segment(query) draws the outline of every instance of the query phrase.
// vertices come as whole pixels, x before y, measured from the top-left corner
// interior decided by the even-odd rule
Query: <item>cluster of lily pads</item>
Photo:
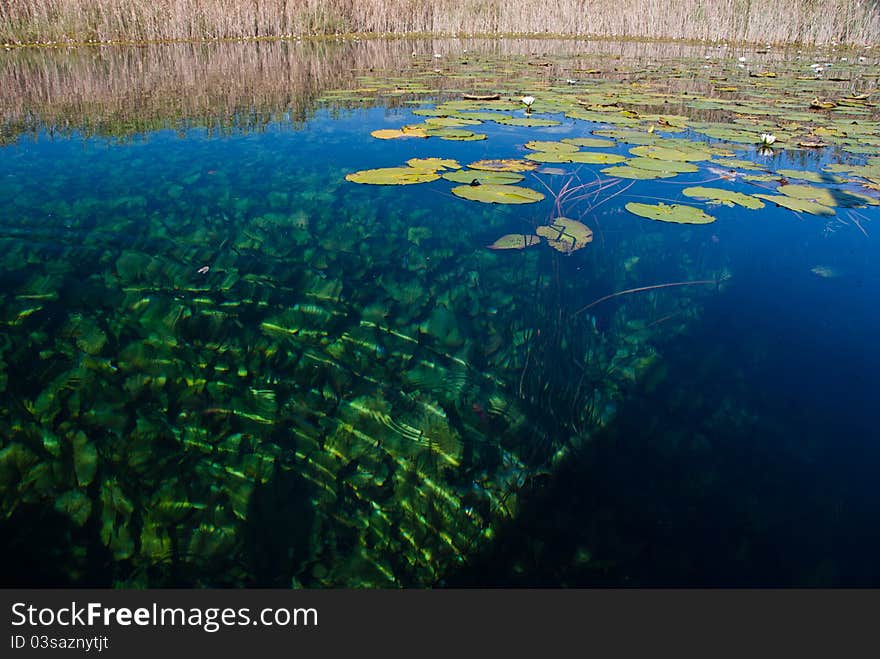
[[[853,93],[852,86],[860,72],[856,64],[841,68],[837,78],[823,78],[812,69],[804,74],[792,68],[793,62],[776,64],[789,70],[735,70],[731,61],[700,65],[704,83],[698,92],[671,94],[653,80],[639,85],[593,77],[599,70],[582,80],[568,78],[564,85],[549,77],[519,76],[516,88],[498,79],[477,80],[474,85],[492,86],[492,94],[462,93],[462,97],[412,111],[426,119],[421,123],[406,124],[399,129],[374,131],[372,136],[384,139],[485,139],[499,127],[516,126],[523,129],[524,162],[570,166],[559,173],[590,167],[609,179],[653,180],[700,173],[739,189],[694,185],[681,192],[688,200],[673,204],[628,203],[624,208],[641,217],[675,223],[704,224],[716,219],[707,210],[720,203],[759,211],[765,202],[794,211],[827,216],[835,214],[835,207],[852,208],[878,205],[877,190],[880,182],[880,134],[872,91]],[[545,198],[539,191],[505,190],[497,186],[520,183],[521,178],[481,178],[464,171],[452,179],[470,183],[472,190],[456,189],[452,193],[467,199],[497,203],[534,203]],[[524,137],[533,129],[557,128],[565,121],[575,130],[587,130],[593,135],[556,140]],[[815,171],[773,166],[772,161],[780,156],[790,159],[797,154],[821,164]],[[386,183],[359,172],[346,178],[361,183]],[[388,92],[374,76],[370,80],[379,95]],[[872,77],[863,78],[864,89],[872,89]],[[529,96],[517,96],[523,85],[528,85]],[[435,179],[427,175],[408,182],[425,182]],[[517,162],[500,153],[497,162]],[[853,162],[860,155],[869,156],[865,162]],[[481,124],[488,132],[471,132]]]

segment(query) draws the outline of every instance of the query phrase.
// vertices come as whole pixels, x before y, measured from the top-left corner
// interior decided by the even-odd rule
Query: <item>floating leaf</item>
[[[664,161],[697,161],[708,160],[711,158],[711,154],[705,151],[696,149],[683,149],[653,145],[632,147],[629,152],[637,156],[652,158]]]
[[[542,193],[523,187],[508,185],[487,184],[476,186],[465,185],[453,188],[452,193],[464,199],[486,203],[511,204],[523,204],[541,201],[545,197]]]
[[[571,152],[557,151],[551,152],[536,152],[528,155],[527,159],[543,163],[561,163],[574,162],[590,164],[613,164],[622,162],[627,159],[619,154],[615,154],[596,152],[587,152],[575,151]]]
[[[405,128],[403,129],[381,129],[372,131],[371,135],[379,139],[394,139],[408,137],[414,137],[427,138],[428,134],[421,128]]]
[[[561,124],[561,121],[526,117],[524,118],[518,118],[500,119],[496,120],[497,123],[507,125],[522,127],[543,127],[556,126]]]
[[[521,174],[513,172],[503,172],[475,170],[460,170],[443,173],[442,178],[456,183],[471,184],[475,182],[480,185],[491,184],[505,185],[518,183],[525,177]]]
[[[804,212],[815,215],[827,216],[836,214],[833,208],[808,200],[799,199],[783,195],[772,195],[757,193],[754,196],[765,200],[785,208],[798,212]]]
[[[813,171],[786,169],[779,169],[776,173],[786,178],[792,178],[810,181],[817,183],[827,182],[831,177]]]
[[[438,137],[444,140],[457,141],[477,141],[487,139],[487,135],[480,133],[474,133],[469,131],[451,128],[436,130],[437,131],[432,130],[428,131],[428,135],[434,137]]]
[[[601,172],[615,177],[644,180],[674,177],[676,174],[672,172],[649,170],[636,167],[624,166],[605,167]]]
[[[684,195],[689,197],[706,199],[729,206],[737,205],[751,209],[759,209],[764,207],[763,203],[754,197],[743,193],[717,188],[703,187],[697,186],[687,188],[682,191]]]
[[[850,192],[836,188],[827,188],[809,185],[790,184],[780,186],[777,191],[794,198],[807,200],[831,207],[837,206],[848,207],[867,205],[876,205],[880,204],[876,199],[859,193]]]
[[[514,249],[521,250],[539,243],[540,239],[537,235],[515,234],[506,234],[487,247],[490,249],[497,250],[507,250]]]
[[[679,204],[667,205],[661,202],[655,205],[631,202],[624,205],[627,211],[645,218],[667,222],[686,224],[707,224],[715,221],[714,217],[707,214],[697,207]]]
[[[461,165],[457,161],[452,159],[432,158],[412,158],[406,162],[410,167],[432,171],[448,169],[461,169]]]
[[[697,172],[699,168],[691,163],[680,161],[665,161],[652,158],[637,157],[627,160],[627,166],[654,171],[659,171],[677,173],[692,173]]]
[[[597,138],[584,137],[582,138],[565,138],[560,141],[577,147],[582,147],[589,148],[593,147],[602,148],[607,148],[615,146],[616,143],[612,140]]]
[[[563,141],[559,142],[551,141],[542,141],[536,140],[525,143],[525,147],[531,150],[542,152],[578,152],[578,146]]]
[[[472,169],[503,172],[517,172],[530,171],[535,169],[539,166],[533,162],[525,160],[511,159],[496,159],[494,160],[481,160],[469,164],[468,167]]]
[[[536,233],[547,239],[549,245],[558,251],[568,253],[581,249],[593,240],[593,233],[591,229],[582,223],[572,219],[563,217],[558,217],[549,225],[537,227]]]
[[[480,120],[471,118],[447,117],[430,117],[423,122],[432,128],[437,126],[442,127],[459,127],[469,125],[478,125],[482,123]]]
[[[345,176],[346,180],[361,184],[384,185],[404,185],[422,183],[436,180],[440,177],[435,171],[410,167],[391,167],[359,171]]]

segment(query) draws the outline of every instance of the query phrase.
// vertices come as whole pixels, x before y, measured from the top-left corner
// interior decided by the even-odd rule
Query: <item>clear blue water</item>
[[[354,170],[401,165],[411,158],[524,158],[526,141],[582,137],[603,125],[548,114],[563,125],[536,129],[483,123],[484,141],[378,140],[369,131],[420,122],[411,105],[386,108],[381,101],[354,110],[320,106],[304,122],[290,123],[281,108],[257,129],[208,130],[195,115],[178,127],[109,138],[47,126],[10,140],[0,151],[0,238],[4,262],[0,275],[2,399],[0,466],[6,583],[158,586],[187,584],[311,586],[530,585],[876,585],[878,496],[872,479],[880,463],[876,426],[880,271],[874,233],[878,207],[839,209],[835,217],[818,217],[769,206],[758,211],[695,203],[680,191],[700,183],[751,193],[762,191],[742,180],[721,180],[702,163],[698,172],[654,181],[621,182],[562,208],[595,232],[589,246],[566,256],[541,245],[525,251],[491,251],[485,247],[505,233],[528,233],[557,215],[549,192],[606,178],[598,165],[547,164],[565,173],[526,172],[523,184],[548,194],[542,203],[504,207],[458,199],[445,179],[409,186],[356,185],[343,178]],[[772,169],[820,169],[829,162],[865,162],[865,157],[830,149],[760,156],[750,144],[738,153]],[[698,204],[718,219],[707,226],[655,222],[626,212],[624,203]],[[246,110],[237,109],[231,121],[249,127]],[[628,155],[630,144],[601,150]]]

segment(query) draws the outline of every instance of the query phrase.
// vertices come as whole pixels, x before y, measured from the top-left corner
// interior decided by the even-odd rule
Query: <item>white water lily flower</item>
[[[534,103],[535,99],[533,96],[525,96],[521,98],[521,102],[528,108],[530,108],[533,103]]]
[[[770,146],[774,144],[776,140],[776,136],[772,134],[768,133],[762,133],[760,136],[760,143],[765,146]]]

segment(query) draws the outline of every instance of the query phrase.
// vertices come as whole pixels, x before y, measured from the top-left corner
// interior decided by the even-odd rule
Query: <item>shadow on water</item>
[[[867,331],[862,302],[821,291],[821,280],[802,294],[814,304],[793,315],[791,305],[772,304],[775,296],[786,294],[789,284],[779,284],[744,313],[742,301],[758,282],[739,281],[709,303],[701,323],[663,347],[665,372],[645,379],[618,408],[616,418],[548,480],[523,497],[522,514],[501,533],[491,549],[445,582],[451,586],[866,586],[880,583],[875,557],[880,535],[875,523],[880,507],[874,484],[880,461],[880,449],[869,440],[876,436],[875,417],[870,413],[871,377],[880,363]],[[850,318],[843,330],[828,332],[827,318]]]

